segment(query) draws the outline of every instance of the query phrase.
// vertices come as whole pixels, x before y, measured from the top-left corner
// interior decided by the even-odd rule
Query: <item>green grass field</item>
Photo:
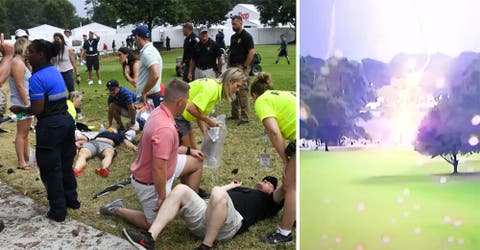
[[[266,144],[263,139],[263,127],[255,115],[251,100],[252,114],[249,125],[238,127],[234,121],[227,121],[227,133],[221,166],[216,169],[204,169],[201,187],[209,192],[213,186],[227,184],[233,179],[241,180],[245,186],[251,187],[265,175],[274,175],[280,178],[282,171],[282,163],[274,149],[270,143]],[[122,197],[126,207],[141,209],[134,193],[130,187],[125,188],[93,201],[92,196],[111,184],[124,180],[130,175],[129,167],[135,156],[134,152],[128,150],[122,145],[118,149],[118,156],[114,159],[109,177],[101,178],[93,172],[100,164],[98,157],[89,161],[85,174],[77,178],[79,195],[82,206],[78,211],[68,210],[69,216],[90,225],[123,238],[122,227],[134,228],[117,218],[106,217],[98,213],[98,209],[115,198]],[[111,56],[100,60],[103,84],[87,85],[88,78],[85,67],[80,67],[82,81],[77,90],[84,92],[84,98],[82,106],[82,112],[85,118],[82,122],[91,125],[107,124],[107,91],[104,84],[111,79],[117,79],[121,85],[132,89],[130,84],[124,79],[116,56]],[[15,123],[2,124],[2,128],[7,129],[11,133],[4,134],[0,137],[3,153],[0,159],[6,167],[0,168],[0,179],[15,187],[27,195],[44,204],[48,205],[44,188],[38,179],[39,175],[37,171],[22,171],[15,169],[16,161],[15,151],[11,145],[15,135]],[[283,57],[278,65],[274,63],[279,45],[262,45],[256,47],[257,52],[261,54],[263,70],[272,74],[272,78],[277,89],[286,90],[295,90],[295,45],[289,45],[289,51],[291,62],[289,66]],[[245,233],[227,242],[221,242],[216,245],[219,249],[275,249],[260,243],[258,238],[275,230],[280,219],[281,212],[277,217],[263,221],[252,227]],[[177,219],[160,234],[158,242],[158,249],[191,249],[198,246],[201,241],[190,234],[182,220]],[[164,84],[175,75],[175,58],[182,55],[182,49],[174,49],[168,52],[161,51],[163,62],[163,72],[162,77]],[[259,154],[266,148],[271,155],[271,168],[260,168]],[[216,114],[222,114],[230,115],[230,105],[223,100],[216,110]],[[193,126],[198,140],[202,140],[195,122]],[[34,136],[31,132],[30,139],[31,146],[35,144]],[[9,167],[16,170],[14,174],[6,174]],[[295,244],[288,244],[285,249],[295,249]],[[232,169],[239,169],[238,174],[232,174]],[[4,91],[8,92],[8,87],[2,87]]]
[[[448,249],[480,249],[480,238],[478,234],[480,227],[480,158],[477,154],[462,162],[459,170],[463,174],[451,176],[452,168],[442,159],[430,159],[408,150],[389,150],[372,149],[346,152],[301,152],[300,169],[300,249],[354,249],[358,250],[383,249],[413,250]]]

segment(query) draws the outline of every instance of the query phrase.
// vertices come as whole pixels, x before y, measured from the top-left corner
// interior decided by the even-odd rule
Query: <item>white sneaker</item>
[[[77,116],[77,120],[83,120],[84,118],[82,114],[80,113],[78,113]]]
[[[98,80],[98,84],[101,85],[102,83],[102,81],[100,80]]]
[[[88,85],[92,85],[93,84],[93,80],[89,80],[88,83]]]

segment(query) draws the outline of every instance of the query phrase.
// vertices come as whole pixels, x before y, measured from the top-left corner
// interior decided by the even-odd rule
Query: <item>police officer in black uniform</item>
[[[180,65],[182,69],[183,73],[183,81],[187,82],[191,82],[188,78],[189,68],[195,44],[196,44],[200,41],[198,37],[195,33],[193,33],[193,24],[188,22],[183,25],[183,33],[186,38],[184,39],[183,50],[183,54],[182,61]],[[194,75],[193,74],[192,79],[194,79]]]
[[[243,20],[240,16],[236,15],[231,18],[232,28],[235,33],[231,36],[229,60],[228,67],[237,67],[241,69],[247,77],[249,76],[251,64],[255,54],[253,39],[251,35],[243,28]],[[228,119],[240,119],[237,125],[241,125],[249,123],[250,106],[248,100],[248,80],[241,86],[237,94],[237,98],[232,103],[231,117]]]
[[[214,40],[208,37],[208,30],[207,26],[203,25],[200,28],[200,42],[195,45],[191,60],[189,69],[188,78],[191,81],[196,79],[205,78],[214,78],[218,77],[221,73],[222,65],[222,59],[220,50],[218,46]],[[195,75],[195,78],[192,76]]]
[[[14,114],[23,113],[35,115],[38,120],[36,127],[36,157],[40,172],[41,179],[45,186],[50,207],[47,217],[58,222],[64,221],[67,214],[67,208],[76,209],[80,208],[77,191],[77,185],[72,166],[76,152],[74,132],[75,126],[73,118],[67,113],[66,94],[66,88],[61,74],[51,63],[51,59],[58,54],[61,46],[57,43],[53,43],[43,40],[35,40],[28,46],[28,59],[33,69],[33,73],[30,79],[29,91],[31,106],[27,107],[13,105],[10,109]]]

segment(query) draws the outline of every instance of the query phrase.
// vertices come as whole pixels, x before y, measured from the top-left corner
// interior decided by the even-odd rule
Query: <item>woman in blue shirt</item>
[[[12,106],[11,111],[15,113],[25,112],[27,115],[34,114],[38,120],[36,127],[36,156],[41,178],[46,188],[50,207],[47,217],[58,222],[64,221],[67,213],[67,208],[77,209],[81,206],[78,200],[77,185],[72,167],[76,151],[74,134],[75,128],[74,119],[67,113],[66,94],[66,88],[61,74],[51,63],[51,59],[59,53],[60,43],[51,43],[40,38],[31,42],[28,48],[28,59],[32,67],[33,74],[29,81],[29,91],[31,107]]]

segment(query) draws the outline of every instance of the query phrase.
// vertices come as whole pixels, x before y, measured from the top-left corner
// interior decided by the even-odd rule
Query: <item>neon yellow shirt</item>
[[[76,119],[77,115],[77,113],[74,105],[72,101],[71,100],[67,100],[67,112],[71,115],[74,120]]]
[[[256,99],[255,104],[255,111],[260,121],[262,121],[266,118],[272,117],[276,119],[280,130],[284,139],[295,140],[296,136],[296,96],[295,92],[285,91],[271,90],[267,90],[260,96]]]
[[[182,115],[184,119],[190,122],[194,121],[197,119],[189,113],[187,109],[190,103],[194,103],[198,108],[201,114],[207,115],[212,111],[215,106],[215,104],[221,100],[222,84],[217,81],[218,80],[207,78],[202,78],[189,83],[190,87],[189,94],[189,98],[185,109]]]

